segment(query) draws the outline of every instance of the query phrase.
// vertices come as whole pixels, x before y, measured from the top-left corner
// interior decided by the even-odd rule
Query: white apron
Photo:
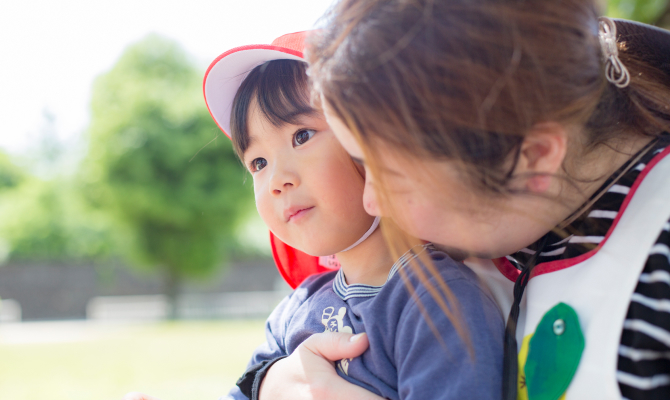
[[[517,341],[520,351],[519,372],[524,383],[520,384],[519,399],[526,399],[524,366],[529,349],[528,344],[542,318],[551,310],[547,317],[553,317],[560,302],[575,310],[583,338],[583,351],[564,395],[552,398],[579,399],[621,399],[616,376],[619,346],[624,322],[632,296],[651,249],[670,216],[670,148],[665,150],[649,163],[629,192],[610,231],[598,248],[579,257],[540,264],[536,267],[526,288],[517,327]],[[503,282],[492,273],[493,263],[480,260],[467,260],[466,264],[471,267],[490,288],[506,319],[512,300],[513,282]],[[545,334],[550,331],[559,336],[568,331],[562,319],[544,319],[543,324]],[[497,260],[498,269],[508,278],[514,280],[516,271],[508,262]],[[552,374],[537,374],[546,379]],[[566,348],[572,350],[579,347],[570,345]],[[536,354],[532,340],[530,348]],[[551,352],[551,346],[544,346]]]

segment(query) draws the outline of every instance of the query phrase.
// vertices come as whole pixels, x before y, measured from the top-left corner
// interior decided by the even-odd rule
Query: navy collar
[[[363,284],[347,284],[343,272],[341,268],[337,273],[333,282],[333,291],[344,301],[357,297],[375,297],[385,285],[375,286]],[[410,249],[399,258],[393,265],[389,272],[386,283],[395,275],[400,268],[402,268],[414,259],[425,250],[431,247],[431,244],[421,245],[422,249],[417,253],[416,253]]]

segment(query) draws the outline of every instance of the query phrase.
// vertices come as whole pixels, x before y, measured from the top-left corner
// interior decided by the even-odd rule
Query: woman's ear
[[[534,125],[521,144],[518,161],[513,174],[518,177],[520,182],[525,190],[534,193],[543,193],[548,190],[553,179],[563,164],[567,151],[568,135],[564,126],[555,122],[545,122]]]

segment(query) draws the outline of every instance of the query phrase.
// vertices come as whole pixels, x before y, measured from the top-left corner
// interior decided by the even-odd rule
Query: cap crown
[[[233,102],[236,94],[242,82],[255,67],[269,61],[282,59],[304,61],[303,54],[305,39],[308,33],[307,31],[287,34],[276,39],[270,44],[247,45],[234,48],[223,53],[212,62],[205,74],[203,85],[203,90],[206,104],[211,115],[221,130],[230,138],[230,122]]]

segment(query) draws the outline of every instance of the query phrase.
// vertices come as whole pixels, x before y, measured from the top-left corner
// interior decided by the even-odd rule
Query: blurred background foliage
[[[659,26],[666,28],[670,28],[670,1],[666,0],[607,0],[607,15],[616,18],[621,18],[633,20]]]
[[[17,187],[22,181],[25,177],[25,172],[20,168],[14,164],[6,154],[0,152],[0,191],[3,191]]]
[[[94,83],[91,105],[91,122],[87,132],[87,143],[75,165],[63,165],[58,158],[62,150],[49,133],[53,117],[45,113],[46,124],[35,159],[12,157],[0,152],[0,264],[10,261],[50,260],[59,262],[84,261],[103,263],[119,259],[131,266],[160,273],[165,279],[165,292],[174,296],[182,280],[191,277],[203,277],[226,265],[226,260],[256,253],[239,238],[254,211],[251,185],[245,183],[245,172],[234,155],[229,142],[212,121],[202,99],[201,83],[204,69],[198,65],[174,42],[152,35],[129,47],[111,70]],[[670,0],[608,0],[606,14],[670,28]],[[263,231],[256,228],[251,237]]]
[[[34,177],[28,177],[16,189],[0,195],[0,216],[4,235],[9,247],[8,256],[15,260],[53,260],[62,261],[85,260],[99,260],[113,253],[114,240],[106,215],[89,207],[76,188],[76,183],[69,179],[62,178],[50,180],[44,180]]]
[[[108,211],[113,217],[117,229],[124,232],[124,248],[134,264],[162,270],[166,279],[166,294],[175,296],[178,284],[185,277],[206,275],[220,265],[235,244],[234,232],[253,209],[249,185],[243,186],[245,172],[235,155],[228,140],[215,125],[203,102],[201,91],[202,74],[193,65],[182,49],[172,41],[153,35],[129,48],[110,72],[100,77],[94,85],[91,109],[92,121],[89,130],[89,152],[80,169],[80,176],[84,195],[94,207]]]
[[[254,211],[251,185],[245,183],[245,171],[235,156],[229,141],[216,126],[205,107],[201,92],[202,72],[185,52],[174,42],[156,35],[151,35],[127,49],[112,69],[97,79],[92,90],[91,122],[87,132],[87,147],[74,173],[59,170],[58,147],[43,137],[39,161],[16,163],[0,152],[0,261],[13,260],[91,261],[100,263],[119,258],[134,266],[159,272],[165,279],[165,293],[174,297],[182,280],[191,277],[203,277],[223,266],[230,256],[244,256],[246,247],[240,248],[237,232]]]
[[[15,263],[21,268],[35,262],[74,264],[112,272],[111,266],[121,264],[165,278],[165,292],[174,295],[184,279],[202,277],[226,267],[230,260],[251,257],[267,257],[266,229],[256,216],[251,187],[227,140],[210,118],[202,98],[202,79],[206,65],[198,65],[175,42],[153,35],[129,47],[112,68],[94,83],[90,109],[91,120],[84,145],[57,140],[55,116],[45,109],[42,132],[37,134],[34,148],[24,155],[0,153],[0,264]],[[119,399],[128,390],[139,390],[167,399],[213,398],[226,392],[241,374],[253,348],[263,340],[263,321],[232,321],[202,322],[185,321],[153,326],[71,325],[55,326],[21,324],[26,330],[11,331],[3,324],[0,338],[0,399]],[[602,0],[608,16],[630,19],[670,28],[670,0]],[[239,32],[249,32],[245,17],[241,17]],[[82,20],[81,14],[59,4],[70,14]],[[94,25],[99,23],[99,15],[85,17]],[[210,35],[217,44],[222,35]]]

